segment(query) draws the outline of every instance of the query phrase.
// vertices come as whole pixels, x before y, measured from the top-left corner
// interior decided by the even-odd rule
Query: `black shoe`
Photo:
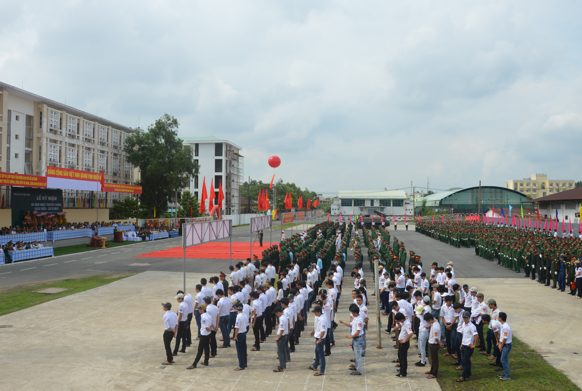
[[[423,367],[427,365],[426,364],[421,362],[420,360],[419,362],[415,363],[415,366],[419,367]]]
[[[489,365],[494,366],[498,366],[494,361],[493,363],[489,363]]]
[[[407,375],[397,374],[396,377],[407,377]]]
[[[503,367],[499,367],[494,370],[496,371],[503,371],[504,370]]]
[[[186,351],[185,350],[181,350],[178,352],[182,353],[186,353]]]

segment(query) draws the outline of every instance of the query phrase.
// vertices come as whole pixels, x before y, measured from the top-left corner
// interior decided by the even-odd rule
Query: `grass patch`
[[[84,252],[95,251],[95,247],[89,247],[85,244],[81,244],[79,245],[75,245],[71,246],[61,247],[54,248],[54,255],[56,256],[67,255]],[[107,244],[108,244],[107,248],[113,248],[128,245],[139,243],[147,243],[145,242],[134,242],[130,241],[118,242],[108,241]]]
[[[132,275],[134,274],[117,274],[113,275],[103,275],[74,279],[68,279],[57,281],[19,285],[0,289],[0,316],[4,315],[50,301],[81,292],[105,285]],[[35,291],[50,287],[67,288],[69,290],[54,294],[35,293]]]
[[[512,349],[509,355],[509,361],[511,376],[511,381],[501,381],[495,376],[503,372],[495,372],[495,366],[488,365],[493,361],[487,359],[487,356],[481,355],[476,348],[471,358],[472,366],[472,378],[461,384],[456,382],[462,372],[454,370],[456,366],[450,365],[454,361],[451,356],[441,357],[447,349],[440,349],[438,382],[442,390],[464,390],[475,391],[506,390],[510,391],[519,390],[559,390],[563,391],[580,390],[568,377],[545,361],[540,355],[513,336]],[[485,325],[484,330],[485,337],[488,330]],[[429,370],[429,363],[425,369]]]

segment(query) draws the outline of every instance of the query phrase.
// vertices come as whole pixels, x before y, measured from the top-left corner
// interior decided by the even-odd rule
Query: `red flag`
[[[406,215],[404,217],[404,222],[406,223],[407,222]]]
[[[308,199],[306,208],[307,212],[309,210],[311,206],[311,201],[309,197]]]
[[[298,209],[302,209],[303,205],[303,196],[300,196],[297,203]]]
[[[444,222],[444,213],[442,216],[442,222]]]
[[[572,233],[571,218],[569,221],[569,233],[572,234]]]
[[[381,223],[383,223],[384,222],[383,217],[383,215],[381,215]]]
[[[330,220],[330,215],[329,213],[327,219],[329,223]]]
[[[219,183],[219,191],[217,203],[219,209],[223,209],[223,201],[225,197],[224,196],[221,180]]]
[[[292,193],[289,193],[288,206],[287,210],[288,209],[292,209]]]
[[[265,210],[269,210],[270,208],[270,204],[268,196],[268,192],[266,189],[264,194],[265,196]]]
[[[207,192],[205,182],[205,176],[203,180],[203,185],[201,197],[200,202],[200,207],[199,214],[201,215],[206,211],[205,207],[205,203],[207,198]]]
[[[432,217],[432,221],[434,224],[434,214]]]
[[[540,218],[539,205],[539,204],[537,206],[537,220],[541,219]]]
[[[544,231],[547,229],[547,215],[546,217],[544,225],[544,229],[543,227]]]
[[[209,191],[209,205],[208,210],[211,212],[214,206],[215,191],[214,188],[213,179],[211,179],[211,185]]]
[[[419,214],[418,222],[420,223],[421,221],[421,215]]]
[[[314,201],[312,205],[312,209],[313,207],[314,209],[317,208],[319,201],[319,199],[318,199]]]
[[[396,222],[395,215],[393,215],[393,221]]]
[[[565,233],[565,222],[563,218],[562,223],[562,232]]]
[[[104,178],[104,173],[102,169],[102,172],[100,176],[100,191],[103,192],[104,190],[104,183],[105,185]]]
[[[261,211],[263,209],[262,200],[262,192],[260,188],[259,190],[257,202],[258,204],[258,211]]]
[[[457,213],[457,224],[459,221],[459,216]]]
[[[191,218],[193,213],[193,208],[191,206]]]
[[[271,190],[273,186],[273,182],[275,177],[275,176],[274,174],[270,183],[270,188]]]

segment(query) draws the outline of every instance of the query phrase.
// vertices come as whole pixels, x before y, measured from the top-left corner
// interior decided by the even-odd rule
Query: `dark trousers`
[[[243,369],[247,368],[247,345],[246,340],[247,334],[246,332],[242,333],[239,332],[237,336],[237,341],[235,341],[236,351],[237,349],[237,355],[239,363],[239,367]]]
[[[178,353],[180,346],[181,342],[182,344],[182,348],[181,352],[185,354],[186,346],[186,333],[187,321],[181,321],[178,325],[178,330],[174,349],[173,353],[176,354]]]
[[[389,301],[389,293],[388,291],[384,291],[381,295],[381,299],[382,305],[384,311],[389,313],[390,312]]]
[[[286,334],[285,336],[281,336],[277,342],[277,355],[279,360],[279,364],[278,369],[286,369],[286,365],[287,355],[286,351],[287,343],[288,336]]]
[[[228,332],[229,336],[231,331],[232,331],[234,337],[234,326],[236,322],[237,312],[230,312],[229,315]]]
[[[275,311],[276,306],[274,302],[271,306],[271,323],[272,329],[275,329],[276,329],[277,323],[277,317],[274,311]],[[272,330],[271,329],[271,334],[272,332]]]
[[[217,346],[216,335],[216,331],[211,331],[209,344],[210,346],[210,355],[215,356],[217,355]]]
[[[486,338],[487,344],[486,352],[489,356],[491,353],[491,351],[492,345],[496,343],[496,341],[493,330],[489,329],[488,329]]]
[[[219,322],[219,328],[220,328],[223,340],[223,344],[222,345],[226,347],[230,347],[230,337],[228,329],[229,321],[229,317],[230,316],[226,315],[225,316],[221,316]]]
[[[499,349],[497,344],[495,342],[494,346],[494,350],[493,351],[496,358],[496,360],[495,362],[497,367],[501,367],[501,352]]]
[[[438,375],[439,363],[439,345],[438,343],[436,344],[429,344],[431,363],[430,373],[434,376],[436,377]]]
[[[263,317],[262,315],[257,317],[254,323],[253,328],[253,332],[255,337],[255,341],[254,345],[253,345],[256,350],[260,350],[260,341],[265,339],[264,338]]]
[[[267,306],[263,315],[265,324],[265,336],[269,336],[272,332],[272,327],[273,329],[272,323],[272,319],[271,314],[272,310],[271,306]]]
[[[407,342],[399,344],[398,353],[398,357],[400,365],[400,374],[404,376],[408,375],[407,374],[407,368],[408,364],[407,359],[407,354],[410,344],[409,340]]]
[[[477,330],[479,339],[479,345],[478,347],[479,351],[485,351],[486,349],[485,345],[485,341],[483,333],[483,328],[484,324],[482,321],[477,325],[476,326]]]
[[[472,374],[471,371],[471,357],[473,353],[474,349],[472,349],[467,346],[463,346],[461,350],[462,350],[462,355],[463,361],[462,359],[463,371],[462,376],[465,380],[466,379]]]
[[[452,337],[453,337],[453,333],[454,325],[453,327],[450,331],[449,329],[445,327],[445,335],[447,351],[449,354],[453,354],[454,353],[453,346],[454,341]]]
[[[462,353],[461,349],[462,341],[462,333],[456,333],[455,341],[454,346],[453,348],[457,356],[457,361],[461,363],[462,363]]]
[[[189,313],[187,319],[186,340],[187,347],[188,346],[190,346],[192,342],[191,339],[191,322],[193,318],[193,313]]]
[[[414,320],[414,324],[413,329],[415,334],[418,340],[420,324],[420,319],[417,317],[415,317]]]
[[[559,290],[564,291],[565,291],[566,281],[565,277],[565,273],[560,272],[558,276]]]
[[[294,329],[290,329],[289,332],[288,338],[289,344],[289,351],[291,352],[295,352],[295,342],[294,333]]]
[[[173,361],[173,357],[171,348],[171,344],[174,334],[175,333],[169,330],[165,330],[163,335],[163,339],[166,352],[167,360],[167,362],[172,363]]]
[[[204,354],[204,359],[203,363],[208,364],[210,352],[210,348],[209,344],[210,340],[210,335],[201,335],[198,347],[198,351],[195,359],[193,363],[194,366],[196,366],[200,360],[202,356],[203,352]]]
[[[324,346],[325,348],[325,355],[330,355],[331,353],[331,340],[330,333],[331,329],[329,327],[327,330],[327,334],[326,334]]]
[[[194,316],[197,326],[198,330],[197,334],[197,338],[200,338],[201,334],[200,332],[201,330],[201,315],[199,311],[197,310],[194,311]]]

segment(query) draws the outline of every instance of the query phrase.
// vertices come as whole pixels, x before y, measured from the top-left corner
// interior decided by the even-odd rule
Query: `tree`
[[[178,120],[166,113],[145,131],[139,129],[125,139],[124,151],[127,156],[127,161],[140,169],[140,180],[137,184],[142,186],[143,190],[140,202],[146,206],[150,216],[153,216],[155,206],[158,216],[168,209],[168,202],[174,199],[175,192],[188,186],[191,177],[199,173],[199,166],[194,160],[192,148],[183,146],[182,140],[178,139]]]
[[[112,213],[111,220],[120,219],[130,219],[136,217],[136,207],[137,201],[132,197],[128,197],[121,201],[113,200],[114,207]],[[140,203],[139,218],[148,218],[148,211],[146,206]]]
[[[292,194],[292,199],[293,207],[297,210],[297,201],[299,196],[303,196],[303,210],[305,210],[308,198],[313,202],[318,198],[317,193],[306,188],[303,190],[293,183],[284,183],[282,179],[280,179],[273,184],[273,189],[268,189],[271,183],[264,183],[261,181],[252,180],[250,188],[250,197],[248,191],[248,182],[245,182],[239,190],[240,195],[245,198],[250,198],[251,202],[257,200],[260,189],[264,190],[268,190],[269,201],[272,209],[274,205],[273,194],[273,190],[276,189],[277,200],[276,207],[280,212],[285,210],[284,200],[287,193]],[[240,205],[241,209],[245,208],[247,205]]]
[[[578,181],[576,182],[575,183],[575,187],[582,187],[582,181]]]
[[[188,189],[182,193],[181,198],[179,201],[180,206],[178,210],[178,217],[199,217],[199,202]]]
[[[429,190],[427,192],[427,196],[430,195],[435,194],[433,191]]]

